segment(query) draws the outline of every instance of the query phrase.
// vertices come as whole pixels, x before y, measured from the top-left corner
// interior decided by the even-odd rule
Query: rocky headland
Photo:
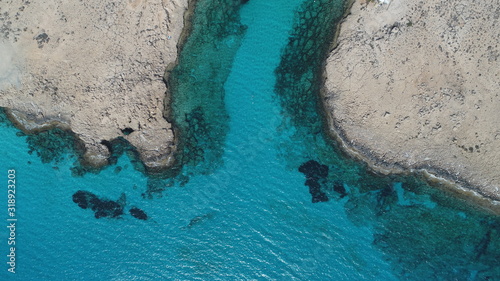
[[[487,198],[497,206],[500,201],[500,74],[500,1],[395,0],[377,1],[356,0],[341,26],[336,43],[327,60],[325,75],[324,103],[330,129],[340,140],[345,150],[367,162],[374,169],[382,173],[423,172],[451,183],[457,191],[475,194],[482,198]]]
[[[159,171],[173,164],[173,153],[176,148],[172,126],[165,118],[166,88],[163,76],[176,64],[180,43],[184,37],[185,17],[188,13],[188,0],[131,0],[125,1],[105,0],[73,1],[50,0],[46,1],[1,1],[0,6],[0,107],[4,107],[10,117],[18,127],[28,132],[51,128],[55,126],[71,130],[84,146],[81,162],[92,167],[101,167],[107,164],[110,152],[106,142],[122,136],[136,149],[141,160],[150,171]]]

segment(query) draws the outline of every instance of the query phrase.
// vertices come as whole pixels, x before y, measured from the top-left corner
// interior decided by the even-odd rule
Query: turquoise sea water
[[[372,175],[361,165],[343,157],[323,134],[319,107],[316,99],[320,84],[322,50],[327,48],[332,24],[342,11],[342,3],[322,0],[252,0],[240,7],[233,1],[199,0],[192,40],[185,45],[178,69],[173,71],[174,99],[174,118],[187,141],[180,159],[179,175],[172,179],[149,179],[136,170],[125,154],[116,163],[97,174],[89,173],[77,178],[70,169],[76,160],[72,153],[38,156],[36,151],[47,153],[48,139],[23,136],[5,121],[1,128],[1,169],[7,182],[7,169],[16,169],[17,200],[16,245],[16,275],[7,272],[8,231],[0,231],[0,250],[3,257],[0,280],[500,280],[500,221],[467,204],[429,186],[418,179],[409,177],[379,177]],[[126,214],[117,219],[105,218],[96,219],[92,211],[79,208],[71,199],[79,189],[114,201],[126,194]],[[297,170],[310,159],[328,167],[329,175],[319,180],[322,192],[330,199],[326,202],[313,203],[305,175]],[[127,211],[133,206],[143,209],[150,219],[144,221],[133,218]],[[5,191],[4,207],[2,217],[7,218],[7,196]]]

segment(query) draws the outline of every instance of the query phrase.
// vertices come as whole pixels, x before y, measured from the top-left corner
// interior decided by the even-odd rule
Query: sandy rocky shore
[[[71,130],[85,145],[84,163],[95,167],[106,166],[110,151],[101,142],[122,136],[135,147],[146,167],[159,170],[172,164],[172,153],[176,148],[171,124],[163,117],[166,88],[163,77],[168,66],[172,67],[176,63],[178,48],[184,26],[184,16],[188,8],[188,0],[130,0],[126,1],[106,0],[67,1],[59,0],[35,1],[4,1],[0,1],[0,107],[6,107],[19,126],[27,131],[41,129],[56,125]]]
[[[482,1],[460,0],[453,1],[443,0],[394,0],[376,1],[356,0],[349,14],[342,23],[336,47],[327,60],[324,99],[330,127],[333,133],[340,138],[345,149],[365,161],[377,171],[384,173],[426,170],[431,175],[447,180],[460,192],[477,194],[497,206],[500,200],[500,0]]]

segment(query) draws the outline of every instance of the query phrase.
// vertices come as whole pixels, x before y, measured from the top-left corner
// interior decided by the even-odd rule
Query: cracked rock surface
[[[332,51],[327,61],[325,89],[325,104],[329,117],[330,128],[340,136],[347,150],[356,153],[373,167],[386,172],[424,169],[433,174],[494,200],[500,200],[500,31],[500,1],[395,0],[379,2],[355,0],[351,12],[341,25],[337,48]]]
[[[1,0],[0,5],[0,106],[8,108],[20,124],[28,129],[50,124],[54,124],[71,129],[85,145],[84,161],[95,167],[106,165],[110,151],[100,142],[120,137],[126,138],[136,149],[147,168],[158,169],[168,167],[173,161],[172,153],[175,148],[172,126],[163,117],[166,88],[163,78],[166,68],[176,62],[179,42],[184,25],[184,14],[188,7],[188,0],[132,0],[126,1],[106,0],[68,1],[58,0],[36,1],[17,1]]]

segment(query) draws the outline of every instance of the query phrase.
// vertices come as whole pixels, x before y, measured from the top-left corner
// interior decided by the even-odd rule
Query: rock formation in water
[[[129,211],[132,216],[138,219],[143,220],[147,220],[148,218],[147,214],[142,210],[136,207],[132,207]]]
[[[336,46],[327,60],[324,99],[330,127],[343,142],[344,148],[363,159],[378,171],[386,173],[419,170],[424,170],[457,184],[458,190],[473,190],[489,199],[500,200],[500,173],[497,168],[500,157],[500,31],[499,26],[500,0],[474,2],[463,0],[452,1],[442,0],[417,1],[405,0],[373,1],[356,0],[349,14],[342,23]]]
[[[321,164],[314,160],[309,160],[301,165],[298,170],[299,172],[303,173],[306,177],[305,185],[309,187],[309,191],[312,197],[312,203],[325,202],[329,200],[328,196],[321,190],[327,179],[329,169],[328,166]]]
[[[339,194],[340,196],[340,198],[342,198],[346,196],[348,194],[344,186],[344,184],[339,182],[335,182],[333,185],[333,190]]]
[[[95,218],[107,217],[111,218],[115,218],[120,217],[123,213],[123,209],[125,204],[124,199],[124,194],[118,201],[114,201],[100,198],[91,192],[85,191],[80,190],[73,194],[72,198],[74,203],[76,203],[80,208],[85,209],[91,209],[94,213]]]
[[[172,151],[176,148],[171,124],[163,117],[166,88],[163,78],[166,70],[176,64],[179,41],[183,38],[184,15],[188,9],[188,0],[159,0],[147,1],[139,0],[119,1],[113,0],[65,1],[59,0],[37,1],[8,1],[0,2],[0,106],[7,108],[11,118],[25,131],[45,129],[56,126],[72,130],[84,145],[83,163],[96,167],[106,166],[110,151],[101,143],[121,136],[136,148],[143,163],[152,171],[161,170],[173,163]]]

